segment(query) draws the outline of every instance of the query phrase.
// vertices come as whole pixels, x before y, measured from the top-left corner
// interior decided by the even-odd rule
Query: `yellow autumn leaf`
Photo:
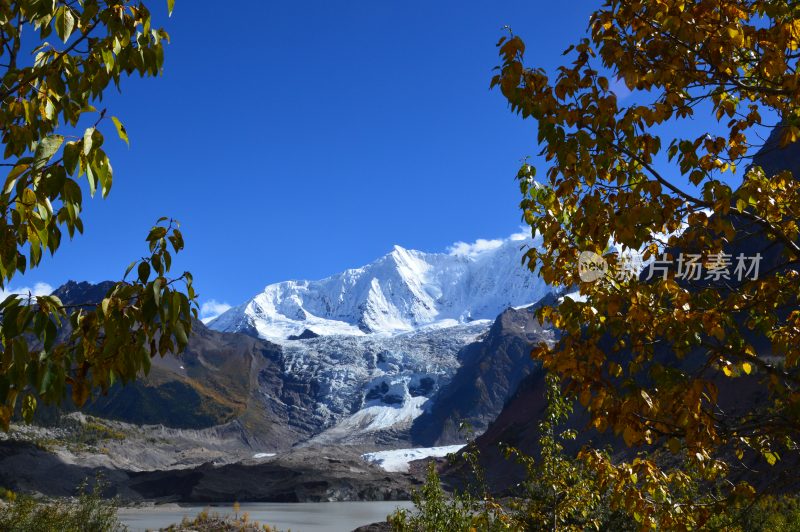
[[[623,439],[626,445],[630,447],[640,439],[640,435],[634,428],[629,425],[626,425],[623,431]]]

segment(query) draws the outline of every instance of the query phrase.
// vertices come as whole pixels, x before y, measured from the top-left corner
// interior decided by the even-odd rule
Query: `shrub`
[[[217,513],[211,513],[205,509],[192,519],[184,518],[180,524],[170,526],[163,530],[167,532],[280,532],[276,528],[250,520],[247,513],[239,514],[239,507],[237,502],[233,507],[237,515],[228,515],[224,516]]]
[[[26,495],[6,496],[4,501],[0,504],[0,530],[12,532],[114,532],[124,530],[117,518],[117,501],[104,499],[101,497],[102,484],[98,482],[92,490],[88,491],[84,485],[79,496],[74,499],[61,499],[42,501]]]
[[[445,530],[455,532],[461,531],[468,532],[476,529],[488,531],[509,530],[510,520],[499,504],[489,497],[481,499],[476,498],[467,491],[457,492],[451,497],[443,491],[434,462],[430,462],[425,482],[421,489],[413,492],[412,498],[417,511],[398,510],[387,518],[393,530],[400,532],[424,532]]]
[[[732,508],[724,514],[716,516],[709,522],[707,528],[713,530],[724,530],[732,532],[800,532],[800,498],[796,495],[784,495],[780,496],[764,495],[755,499],[752,503],[742,507]]]

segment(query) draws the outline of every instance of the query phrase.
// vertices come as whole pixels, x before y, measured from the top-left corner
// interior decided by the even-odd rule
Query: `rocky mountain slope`
[[[554,330],[540,325],[535,315],[536,309],[543,304],[551,304],[556,297],[550,294],[534,305],[518,309],[510,308],[501,313],[483,338],[467,347],[459,354],[461,364],[450,382],[441,389],[433,399],[431,408],[415,420],[411,433],[412,440],[419,445],[425,446],[440,445],[464,441],[465,433],[458,427],[465,422],[474,434],[481,434],[495,418],[523,380],[532,372],[538,373],[538,365],[530,359],[531,346],[540,342],[553,342]]]
[[[104,396],[95,396],[85,410],[94,415],[140,425],[159,424],[174,428],[201,429],[235,423],[242,425],[242,437],[251,445],[269,450],[288,447],[314,433],[313,423],[304,421],[302,413],[313,408],[313,397],[310,393],[310,386],[295,385],[290,376],[284,376],[280,347],[267,341],[240,334],[224,333],[208,329],[199,321],[195,321],[190,342],[185,352],[178,356],[155,357],[149,374],[125,386],[117,384]],[[78,283],[70,281],[55,291],[65,304],[73,305],[95,302],[102,298],[109,284]],[[262,387],[271,391],[266,395],[260,392]]]

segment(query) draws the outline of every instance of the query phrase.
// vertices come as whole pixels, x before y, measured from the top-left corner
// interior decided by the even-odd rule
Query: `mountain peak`
[[[95,284],[83,281],[79,282],[69,280],[52,292],[56,296],[66,305],[92,305],[97,304],[103,299],[114,283],[111,281],[105,281]]]
[[[493,319],[507,307],[530,304],[551,291],[537,276],[521,266],[522,242],[518,238],[494,242],[491,247],[481,251],[480,258],[451,253],[427,253],[395,245],[389,254],[363,267],[349,270],[318,281],[298,281],[278,283],[267,286],[264,291],[245,304],[230,310],[209,324],[211,328],[224,331],[254,330],[260,337],[277,340],[300,335],[307,331],[320,335],[396,334],[435,324],[460,323],[478,319]]]

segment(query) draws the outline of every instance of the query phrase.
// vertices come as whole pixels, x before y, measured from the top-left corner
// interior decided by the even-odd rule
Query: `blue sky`
[[[118,279],[129,262],[145,253],[144,235],[159,215],[173,216],[182,222],[187,248],[175,268],[191,270],[202,299],[237,304],[259,292],[268,283],[289,279],[318,278],[372,261],[395,245],[440,252],[454,242],[507,236],[520,228],[518,188],[513,178],[523,156],[536,154],[534,125],[510,113],[500,93],[488,89],[493,67],[498,64],[495,45],[507,23],[527,41],[529,62],[552,68],[563,60],[561,52],[584,31],[593,2],[485,1],[395,1],[221,2],[177,0],[174,16],[167,20],[162,0],[148,2],[172,37],[163,78],[125,80],[122,95],[110,95],[104,103],[125,123],[132,143],[129,149],[106,128],[107,143],[116,175],[109,199],[86,202],[85,234],[68,243],[39,269],[13,282],[11,286],[58,285],[69,279],[95,281]]]

